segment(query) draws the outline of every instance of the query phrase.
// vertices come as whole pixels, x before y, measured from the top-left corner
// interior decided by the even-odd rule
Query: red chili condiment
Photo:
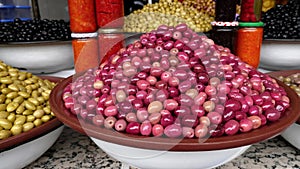
[[[263,24],[262,22],[248,23],[241,23],[240,21],[239,26],[239,30],[237,31],[236,52],[235,52],[238,57],[243,61],[256,68],[258,68],[258,67],[260,60],[260,51],[262,42],[263,34]]]
[[[261,21],[262,2],[262,0],[242,0],[241,7],[240,21],[245,22],[257,22]]]
[[[124,41],[125,37],[123,33],[121,33],[119,29],[99,29],[98,32],[98,37],[99,51],[99,55],[100,61],[103,60],[107,60],[108,58],[109,57],[117,53],[120,49],[124,47]]]
[[[72,32],[77,33],[86,33],[95,32],[97,29],[96,21],[95,8],[95,4],[94,0],[68,0],[68,6],[70,18],[70,28]]]
[[[76,73],[80,72],[85,71],[90,68],[98,67],[99,63],[98,48],[97,33],[93,33],[77,34],[73,33],[72,36],[73,37],[72,44],[74,56],[74,63],[75,71]]]
[[[96,7],[97,23],[100,28],[105,26],[105,28],[119,28],[123,26],[124,22],[124,4],[123,0],[96,0]]]

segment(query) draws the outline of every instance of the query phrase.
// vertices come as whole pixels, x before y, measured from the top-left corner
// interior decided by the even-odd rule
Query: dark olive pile
[[[262,20],[265,24],[264,31],[264,38],[267,39],[300,39],[300,5],[299,0],[291,0],[285,5],[276,5],[275,8],[270,9],[270,10],[263,14]]]
[[[61,40],[70,40],[71,38],[71,33],[70,29],[69,22],[65,22],[64,20],[51,20],[45,19],[41,20],[37,19],[27,21],[23,21],[18,18],[17,18],[12,22],[0,23],[0,43],[13,42],[21,42],[38,41]]]

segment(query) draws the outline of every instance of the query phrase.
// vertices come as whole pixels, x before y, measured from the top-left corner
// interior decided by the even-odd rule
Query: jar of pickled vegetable
[[[98,32],[98,39],[99,49],[99,53],[100,63],[102,60],[106,60],[110,59],[108,57],[112,56],[112,55],[117,53],[120,49],[124,47],[125,43],[125,40],[124,42],[125,37],[121,29],[99,29]]]
[[[70,20],[70,28],[72,32],[77,33],[88,33],[95,32],[97,29],[96,20],[95,9],[95,5],[94,0],[68,0],[68,5]]]
[[[96,0],[96,7],[97,23],[98,27],[103,28],[103,27],[108,28],[119,28],[123,27],[124,21],[124,0]]]
[[[216,1],[215,10],[215,20],[218,21],[231,22],[235,20],[236,12],[236,10],[237,0],[218,0]]]
[[[262,0],[242,0],[241,7],[240,21],[243,22],[257,22],[261,21],[262,2]]]
[[[236,39],[236,49],[235,54],[243,61],[256,68],[258,68],[259,63],[260,59],[260,51],[262,42],[263,34],[263,22],[240,22],[239,24],[239,28],[237,32]]]
[[[99,63],[98,48],[97,33],[72,33],[71,35],[73,39],[72,40],[72,44],[74,56],[74,63],[75,71],[76,73],[84,71],[90,68],[98,67]]]
[[[238,22],[217,22],[215,21],[211,23],[212,25],[212,32],[211,37],[214,41],[215,43],[223,46],[229,48],[232,52],[234,48],[234,39],[236,31],[238,26]]]

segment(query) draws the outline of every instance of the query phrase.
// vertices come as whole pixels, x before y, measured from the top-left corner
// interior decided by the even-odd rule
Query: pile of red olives
[[[101,64],[98,68],[90,69],[83,75],[75,79],[64,88],[63,98],[65,107],[80,118],[97,126],[131,134],[147,136],[178,138],[182,137],[189,138],[219,137],[225,135],[233,135],[253,130],[278,120],[289,106],[290,101],[284,89],[278,85],[275,80],[244,63],[227,48],[217,45],[210,39],[194,32],[183,23],[174,27],[160,25],[157,29],[140,36],[140,39],[122,49]]]

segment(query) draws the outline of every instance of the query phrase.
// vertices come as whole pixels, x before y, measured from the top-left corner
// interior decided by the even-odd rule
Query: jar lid
[[[113,33],[123,33],[123,29],[121,28],[107,28],[103,29],[98,29],[98,33],[108,34]]]
[[[0,22],[13,22],[15,20],[11,19],[1,19]]]
[[[32,7],[30,6],[15,6],[15,8],[20,9],[30,9]]]
[[[239,26],[242,27],[263,27],[264,25],[264,23],[262,22],[239,22]]]
[[[98,33],[96,32],[92,32],[94,33],[71,33],[71,37],[74,38],[90,38],[97,37]]]
[[[214,21],[210,23],[212,24],[210,25],[215,26],[238,26],[239,24],[239,23],[235,21],[233,22],[226,22],[218,21]]]

